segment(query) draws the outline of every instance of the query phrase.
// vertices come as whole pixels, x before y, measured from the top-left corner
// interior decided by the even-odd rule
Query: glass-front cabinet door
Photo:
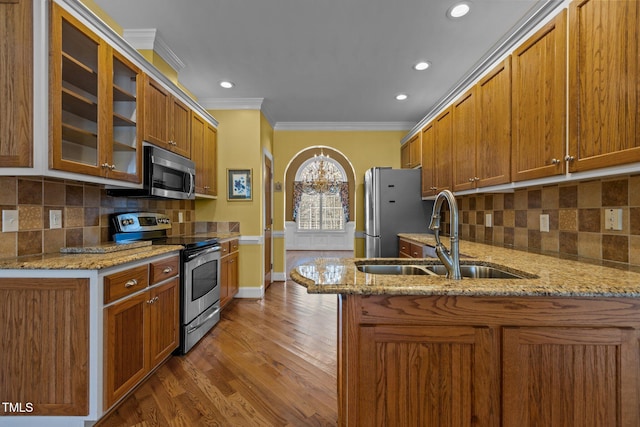
[[[142,75],[140,69],[133,64],[116,51],[112,51],[112,81],[111,90],[112,102],[108,103],[112,106],[110,117],[110,133],[107,141],[111,148],[108,174],[109,178],[138,182],[141,169],[141,135],[142,129],[138,124],[138,117],[140,117],[138,99],[142,99]]]
[[[54,169],[135,182],[140,182],[141,159],[140,154],[141,141],[137,125],[139,78],[140,70],[106,43],[69,13],[53,2],[51,18],[50,122],[51,132],[50,166]]]

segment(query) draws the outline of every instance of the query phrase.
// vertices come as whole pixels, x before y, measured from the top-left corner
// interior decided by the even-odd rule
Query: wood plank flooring
[[[221,320],[212,331],[185,356],[174,356],[156,372],[112,413],[99,423],[100,427],[127,426],[335,426],[337,422],[337,297],[333,295],[308,295],[305,288],[290,281],[272,283],[261,300],[237,299],[223,312]],[[351,257],[352,252],[314,251],[289,251],[287,255],[287,268],[291,269],[300,262],[320,256]]]

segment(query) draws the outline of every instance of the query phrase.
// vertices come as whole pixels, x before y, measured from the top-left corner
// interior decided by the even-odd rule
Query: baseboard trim
[[[236,293],[235,298],[261,299],[264,295],[264,285],[259,287],[240,287],[237,294]]]
[[[287,279],[287,274],[283,272],[272,272],[272,279],[274,282],[281,281],[286,281]]]

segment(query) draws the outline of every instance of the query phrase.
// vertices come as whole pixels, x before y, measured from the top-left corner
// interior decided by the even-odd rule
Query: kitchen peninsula
[[[424,268],[440,262],[436,259],[342,259],[321,258],[292,270],[291,278],[308,289],[308,293],[334,293],[339,295],[338,358],[338,382],[340,425],[511,426],[529,425],[638,426],[640,420],[640,273],[470,242],[462,241],[459,248],[464,255],[460,264],[492,266],[522,278],[452,280],[432,274],[398,275],[364,273],[365,265],[411,265]],[[432,236],[413,235],[404,237],[423,244],[433,244]]]

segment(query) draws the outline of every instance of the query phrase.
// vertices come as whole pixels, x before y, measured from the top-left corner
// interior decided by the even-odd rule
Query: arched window
[[[339,163],[324,154],[320,154],[304,162],[297,171],[294,187],[294,211],[293,216],[299,230],[322,231],[340,231],[345,229],[345,223],[349,221],[349,197],[347,177],[345,171]]]

